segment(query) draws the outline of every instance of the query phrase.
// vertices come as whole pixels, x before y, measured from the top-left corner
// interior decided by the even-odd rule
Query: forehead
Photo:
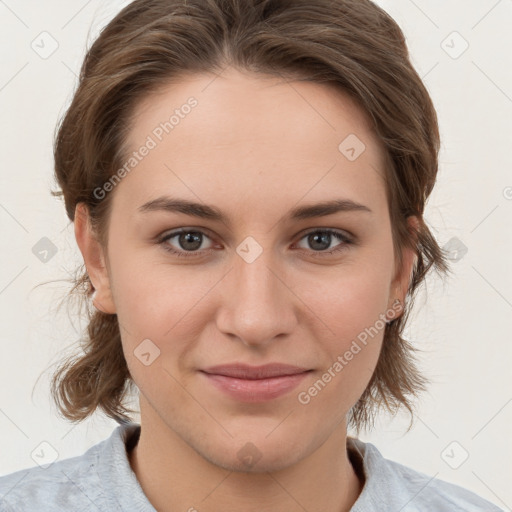
[[[253,206],[257,209],[257,200],[295,204],[301,200],[323,200],[328,192],[334,197],[342,195],[363,203],[371,202],[377,207],[385,207],[383,148],[372,130],[368,117],[349,96],[332,85],[303,81],[285,81],[279,78],[230,70],[218,75],[189,75],[140,100],[132,118],[127,143],[130,155],[148,144],[152,149],[137,164],[120,185],[131,195],[131,202],[139,204],[159,193],[180,191],[182,197],[209,202],[229,202],[235,206],[249,205],[254,198]]]

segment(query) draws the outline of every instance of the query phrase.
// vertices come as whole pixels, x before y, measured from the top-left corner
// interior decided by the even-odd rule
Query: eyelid
[[[300,238],[301,238],[311,233],[318,232],[330,232],[337,233],[344,237],[353,241],[355,240],[355,236],[347,230],[337,228],[327,227],[323,227],[319,226],[321,227],[308,228],[306,231],[299,233]]]

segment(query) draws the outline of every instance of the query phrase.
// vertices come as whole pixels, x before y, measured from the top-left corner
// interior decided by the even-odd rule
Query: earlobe
[[[105,261],[105,257],[103,248],[95,236],[91,227],[87,207],[84,203],[78,203],[75,209],[74,229],[75,233],[75,237],[83,258],[89,277],[94,288],[93,301],[94,306],[101,311],[108,314],[115,314],[116,310],[112,295],[110,283],[110,279]]]

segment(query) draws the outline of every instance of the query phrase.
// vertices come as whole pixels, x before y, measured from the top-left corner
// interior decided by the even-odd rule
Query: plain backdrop
[[[410,419],[404,413],[392,418],[383,414],[374,431],[359,437],[376,445],[385,456],[427,474],[464,486],[509,511],[512,507],[512,442],[511,438],[512,398],[511,374],[512,352],[512,253],[512,31],[512,0],[381,0],[377,3],[387,10],[404,30],[414,65],[423,78],[438,111],[442,141],[438,182],[426,208],[426,219],[441,246],[452,247],[454,277],[443,282],[433,275],[420,293],[406,333],[423,352],[419,354],[422,369],[432,384],[417,404],[417,415],[412,430],[405,432]],[[52,444],[61,459],[82,454],[86,449],[109,436],[117,424],[100,413],[76,427],[58,417],[49,393],[50,366],[75,345],[86,325],[63,308],[55,313],[56,305],[70,287],[65,280],[37,287],[46,281],[68,279],[81,260],[70,221],[65,215],[63,203],[49,194],[56,186],[53,180],[52,142],[55,125],[71,100],[85,49],[109,20],[128,2],[97,0],[0,0],[0,232],[1,236],[0,293],[1,328],[0,333],[0,475],[36,465],[31,455],[43,441]],[[50,241],[56,252],[46,263],[37,257],[37,247]],[[44,36],[47,51],[58,45],[49,57],[33,49]]]

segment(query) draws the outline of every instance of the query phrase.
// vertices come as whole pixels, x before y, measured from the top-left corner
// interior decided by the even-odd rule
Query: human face
[[[282,80],[230,70],[220,76],[194,75],[147,98],[137,107],[127,144],[134,152],[151,138],[158,143],[112,191],[112,208],[108,233],[108,277],[111,296],[103,295],[99,302],[119,317],[125,359],[147,409],[204,458],[228,469],[243,468],[243,447],[262,455],[256,469],[267,471],[287,467],[313,453],[331,437],[366,388],[376,365],[383,337],[383,315],[389,311],[406,278],[397,278],[384,180],[383,153],[362,112],[346,95],[326,84]],[[290,364],[308,370],[294,388],[274,397],[232,395],[221,389],[203,371],[211,366],[233,363],[257,366],[272,363]],[[176,211],[142,208],[145,204],[163,196],[203,204],[222,212],[223,221]],[[307,392],[350,348],[361,333],[377,325],[381,329],[354,355],[317,394]],[[364,206],[317,217],[293,218],[291,210],[340,199]],[[192,96],[198,104],[183,114],[174,128],[158,140],[155,129]],[[362,154],[341,151],[339,146],[352,133],[366,146]],[[187,237],[176,236],[160,241],[180,229],[192,233]],[[340,234],[342,239],[324,233],[326,229]],[[178,251],[181,257],[165,249]]]

